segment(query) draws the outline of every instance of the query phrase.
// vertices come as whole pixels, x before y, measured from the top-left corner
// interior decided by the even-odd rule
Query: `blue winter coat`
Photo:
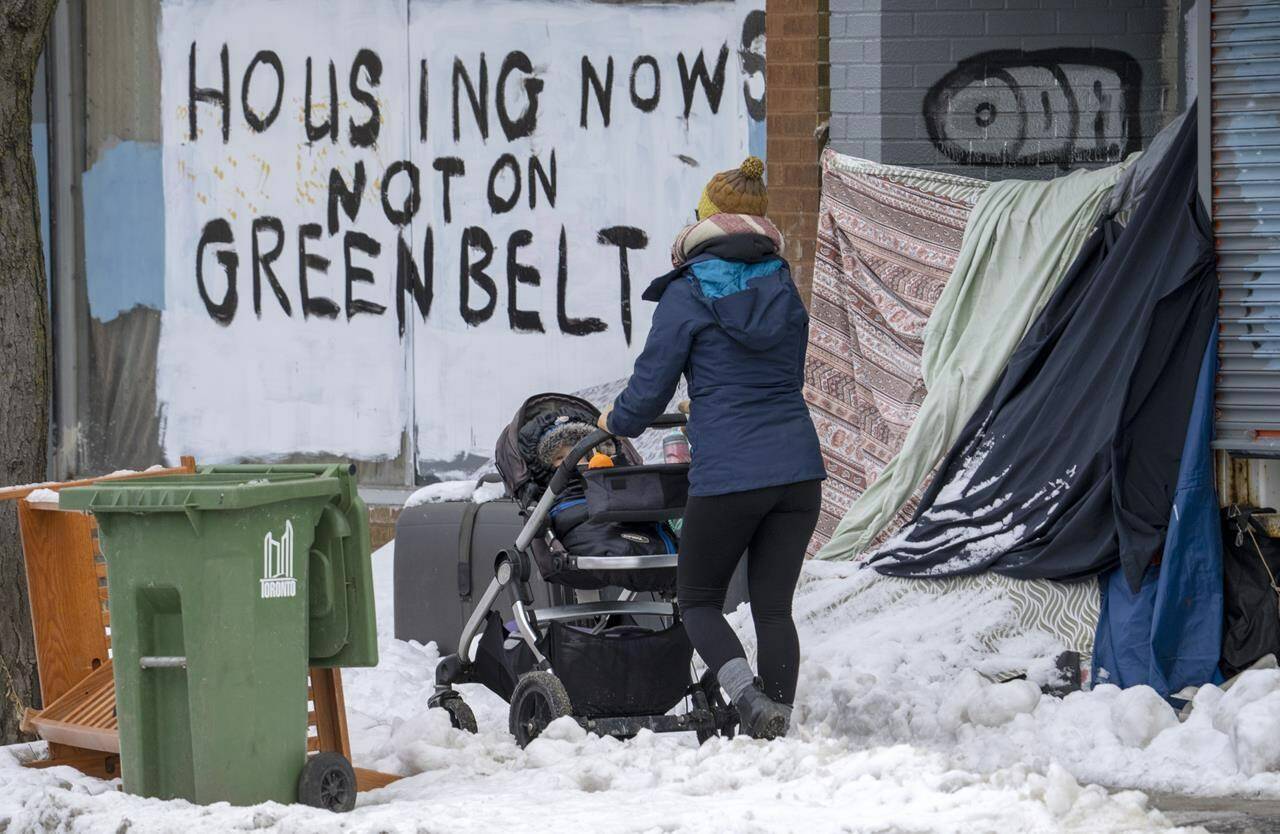
[[[722,237],[696,251],[686,264],[655,280],[641,296],[657,303],[649,335],[626,388],[617,398],[608,420],[610,432],[629,437],[637,436],[668,406],[682,373],[687,377],[691,408],[688,431],[692,452],[690,495],[709,496],[825,478],[817,435],[802,393],[809,316],[792,281],[788,264],[778,256],[772,242],[763,235],[745,234]]]

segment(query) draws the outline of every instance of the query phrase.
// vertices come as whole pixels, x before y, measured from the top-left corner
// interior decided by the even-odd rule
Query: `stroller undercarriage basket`
[[[576,715],[591,718],[637,715],[662,715],[672,709],[688,694],[690,665],[693,649],[680,623],[656,630],[632,625],[621,625],[600,630],[553,621],[539,645],[567,692]],[[476,654],[476,676],[478,681],[509,702],[520,677],[538,666],[532,653],[516,632],[508,631],[496,613],[490,614]]]

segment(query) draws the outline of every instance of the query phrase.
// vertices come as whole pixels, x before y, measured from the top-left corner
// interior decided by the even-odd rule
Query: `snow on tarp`
[[[804,655],[794,736],[772,743],[714,740],[699,749],[691,734],[656,736],[646,732],[627,742],[590,736],[563,720],[522,752],[507,732],[507,706],[480,686],[461,688],[479,716],[479,735],[452,730],[444,712],[426,710],[437,650],[391,637],[393,544],[374,554],[381,660],[379,667],[344,671],[350,731],[357,765],[416,775],[361,797],[359,807],[346,817],[270,803],[246,809],[141,799],[65,768],[41,771],[18,768],[15,756],[30,755],[39,745],[22,745],[0,752],[0,824],[16,830],[223,832],[232,829],[487,832],[513,826],[529,832],[612,831],[712,832],[753,831],[1163,831],[1169,826],[1136,792],[1110,794],[1091,783],[1123,788],[1280,797],[1280,754],[1272,741],[1280,725],[1280,670],[1250,672],[1227,692],[1205,686],[1185,724],[1151,689],[1103,687],[1060,700],[1040,695],[1035,683],[1048,678],[1060,641],[1038,631],[1009,632],[1015,606],[1001,594],[976,590],[932,595],[923,583],[896,582],[846,563],[808,563],[795,603]],[[972,670],[1002,669],[1015,662],[1030,668],[1030,680],[993,684]],[[750,640],[749,611],[739,610],[732,621]]]

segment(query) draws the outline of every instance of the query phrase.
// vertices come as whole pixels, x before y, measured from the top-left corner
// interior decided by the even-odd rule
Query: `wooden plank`
[[[340,669],[313,667],[309,670],[316,728],[321,750],[340,752],[350,760],[351,756]]]
[[[101,476],[70,481],[59,482],[55,481],[0,488],[0,501],[21,499],[38,489],[48,489],[57,490],[68,487],[90,485],[102,481],[112,481],[163,475],[190,474],[195,472],[194,457],[182,457],[182,466],[116,475]]]
[[[50,745],[50,755],[48,759],[24,762],[24,766],[35,769],[43,769],[60,766],[72,767],[88,775],[104,779],[118,778],[121,774],[118,754],[108,753],[55,743]]]
[[[30,600],[41,689],[42,703],[49,705],[108,660],[108,648],[102,622],[98,577],[92,561],[91,520],[87,515],[41,512],[20,501],[17,507]]]
[[[373,770],[358,767],[354,768],[358,792],[364,792],[384,787],[404,777]]]
[[[108,752],[119,753],[119,739],[118,730],[94,727],[39,717],[30,720],[31,727],[45,740],[93,750]]]

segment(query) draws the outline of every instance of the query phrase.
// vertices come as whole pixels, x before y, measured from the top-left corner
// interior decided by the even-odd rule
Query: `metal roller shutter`
[[[1212,0],[1210,47],[1211,103],[1212,210],[1221,279],[1219,373],[1216,401],[1216,446],[1252,455],[1280,456],[1280,3],[1275,0]]]

